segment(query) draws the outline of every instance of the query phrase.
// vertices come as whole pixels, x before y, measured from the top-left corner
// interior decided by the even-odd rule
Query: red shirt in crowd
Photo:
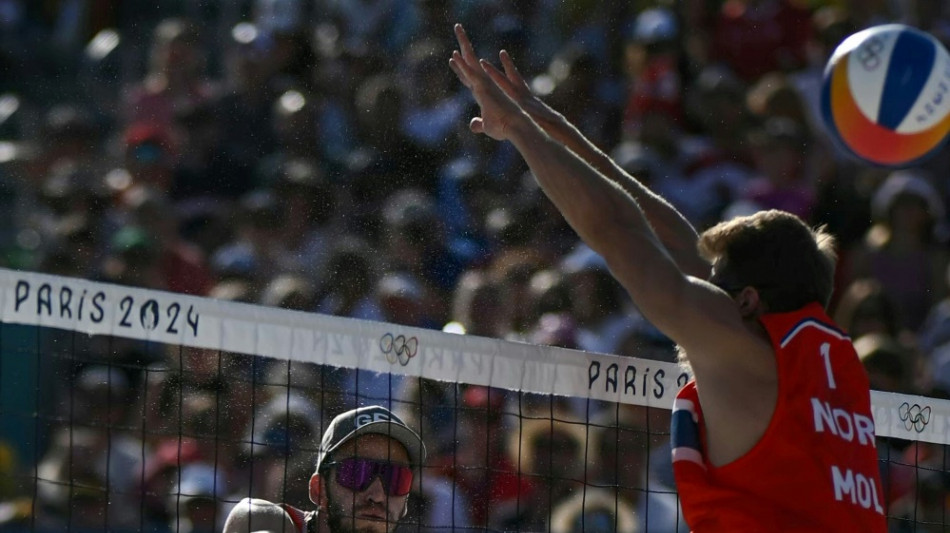
[[[722,6],[714,28],[710,49],[713,61],[721,61],[729,65],[740,78],[750,82],[769,72],[778,70],[786,71],[804,66],[806,58],[806,46],[811,30],[811,14],[805,3],[792,0],[763,0],[754,2],[747,0],[728,0]]]

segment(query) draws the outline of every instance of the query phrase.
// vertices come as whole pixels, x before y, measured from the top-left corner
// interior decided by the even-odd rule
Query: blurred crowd
[[[240,0],[147,2],[143,0],[0,0],[0,262],[3,266],[250,303],[599,352],[674,361],[673,345],[642,318],[596,254],[585,248],[543,195],[512,147],[472,134],[466,126],[478,108],[448,68],[453,22],[462,22],[484,57],[506,48],[535,91],[634,176],[670,200],[701,230],[724,219],[771,207],[787,210],[837,235],[840,256],[833,316],[852,337],[876,389],[946,398],[950,390],[949,149],[910,168],[894,171],[860,164],[835,146],[821,123],[818,98],[827,57],[844,36],[872,25],[896,21],[914,25],[950,44],[950,4],[931,0],[508,0]],[[92,340],[81,365],[61,362],[56,377],[76,392],[50,397],[49,417],[83,422],[47,432],[36,476],[52,482],[27,491],[0,485],[0,522],[41,530],[212,531],[224,516],[222,500],[250,495],[304,506],[313,453],[324,423],[355,400],[403,408],[435,452],[412,502],[417,523],[515,530],[572,530],[598,531],[683,531],[668,469],[664,413],[627,406],[596,410],[589,435],[590,405],[486,389],[416,381],[195,350],[148,353],[114,340],[103,347]],[[947,523],[950,459],[945,448],[923,443],[881,442],[884,464],[927,464],[931,469],[884,467],[893,531],[912,530],[903,517]],[[0,467],[15,463],[0,446]]]

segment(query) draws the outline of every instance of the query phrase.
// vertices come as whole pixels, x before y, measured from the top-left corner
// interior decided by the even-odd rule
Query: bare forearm
[[[680,272],[706,278],[709,270],[696,251],[696,232],[673,207],[623,171],[560,115],[534,96],[506,52],[500,52],[500,58],[507,74],[503,73],[488,62],[479,59],[461,25],[455,25],[455,31],[460,47],[450,60],[450,66],[465,86],[471,89],[483,113],[470,122],[471,130],[500,140],[507,139],[515,144],[549,196],[575,230],[596,250],[603,235],[623,228],[644,234]]]
[[[617,163],[597,147],[561,115],[537,122],[553,139],[561,143],[594,168],[629,193],[639,205],[661,242],[684,273],[704,279],[709,276],[709,264],[699,256],[696,246],[698,236],[695,229],[684,216],[664,199],[650,190],[640,182],[621,168]]]
[[[637,202],[629,193],[561,143],[553,139],[531,120],[511,121],[508,138],[518,149],[546,194],[577,233],[590,247],[604,258],[614,277],[624,286],[646,318],[663,331],[676,332],[678,326],[671,322],[676,316],[688,279],[667,249],[660,241]]]
[[[618,184],[607,178],[587,161],[561,143],[550,136],[527,116],[511,122],[509,139],[519,151],[546,194],[582,239],[596,251],[606,256],[615,242],[617,228],[631,232],[653,233],[635,199]]]

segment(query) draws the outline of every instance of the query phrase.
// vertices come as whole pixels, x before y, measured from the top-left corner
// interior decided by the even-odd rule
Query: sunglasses
[[[327,463],[327,466],[336,466],[336,480],[341,486],[356,492],[361,492],[369,488],[375,479],[379,477],[386,494],[390,496],[406,496],[410,491],[413,479],[413,472],[409,466],[382,461],[360,458],[349,458],[342,461]]]

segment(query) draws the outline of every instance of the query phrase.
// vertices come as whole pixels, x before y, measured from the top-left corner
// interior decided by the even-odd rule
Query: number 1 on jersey
[[[830,343],[821,343],[820,349],[820,353],[824,361],[828,382],[830,389],[836,389],[836,385],[832,371],[832,368],[830,358]]]

